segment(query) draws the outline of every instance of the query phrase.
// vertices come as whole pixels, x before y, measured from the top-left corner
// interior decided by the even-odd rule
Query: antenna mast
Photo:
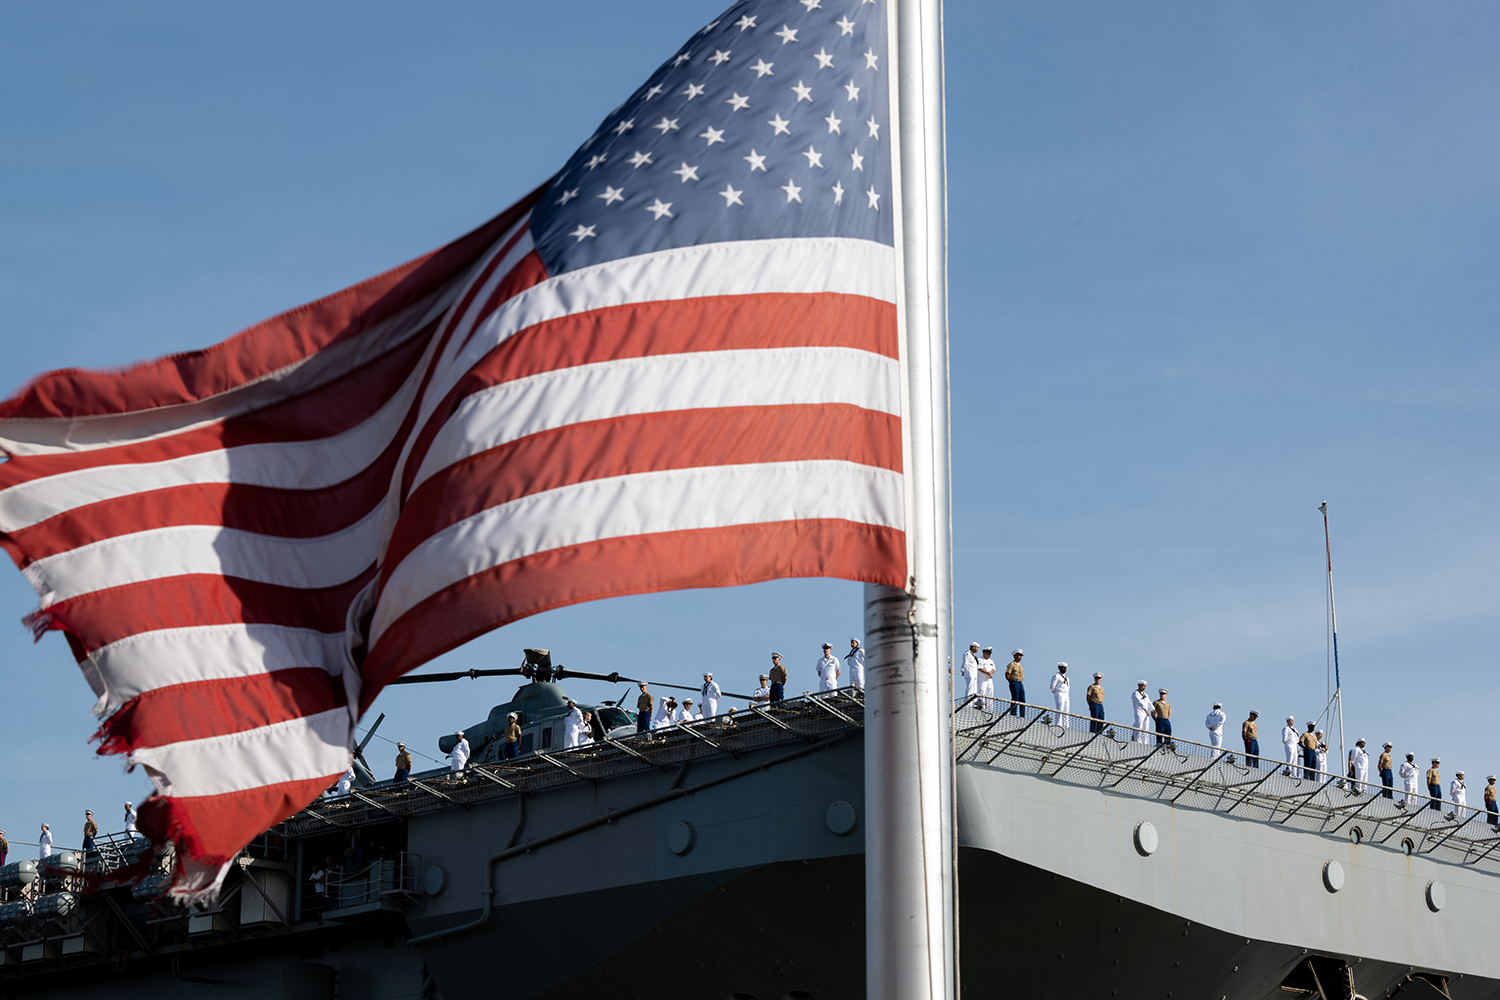
[[[1331,554],[1331,541],[1328,517],[1328,506],[1325,500],[1318,508],[1323,516],[1325,531],[1325,550],[1327,561],[1327,585],[1329,622],[1332,638],[1332,645],[1334,672],[1334,691],[1330,705],[1338,715],[1340,755],[1341,762],[1345,760],[1346,753],[1344,745],[1344,721],[1341,694],[1341,682],[1338,653],[1336,611]]]

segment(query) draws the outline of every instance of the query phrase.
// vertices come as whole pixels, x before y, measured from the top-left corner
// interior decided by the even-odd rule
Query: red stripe
[[[84,594],[51,606],[45,612],[49,628],[65,631],[75,644],[75,654],[85,654],[127,636],[161,629],[240,623],[278,624],[330,633],[344,632],[347,612],[358,591],[374,577],[374,565],[353,580],[330,588],[300,589],[217,575],[186,575],[152,580]]]
[[[522,438],[451,465],[423,482],[405,505],[388,546],[382,570],[382,584],[412,550],[437,531],[491,507],[543,491],[590,480],[651,471],[723,465],[833,459],[900,471],[902,454],[899,417],[843,404],[716,408],[633,415],[572,425]]]
[[[386,683],[442,653],[504,624],[550,609],[608,597],[682,589],[741,585],[777,578],[825,576],[904,587],[906,575],[904,533],[893,529],[848,521],[811,519],[621,537],[552,550],[504,563],[452,585],[416,605],[384,632],[362,666],[363,686],[360,709],[364,711]]]
[[[601,309],[545,321],[509,337],[478,362],[446,396],[416,437],[403,471],[402,496],[406,495],[434,439],[462,399],[485,388],[536,374],[611,360],[704,351],[828,346],[866,350],[892,358],[898,357],[895,305],[866,297],[823,293],[723,296],[635,304]]]
[[[122,413],[196,401],[227,392],[366,331],[417,302],[463,273],[508,229],[524,216],[548,185],[543,185],[490,221],[440,249],[329,296],[267,320],[207,349],[165,357],[120,371],[59,370],[41,376],[0,406],[0,418],[65,418]]]
[[[232,734],[305,717],[348,705],[341,678],[331,677],[320,667],[297,667],[241,677],[197,681],[150,690],[129,700],[105,721],[93,738],[100,741],[99,754],[126,754],[142,746],[161,746],[179,742]]]
[[[420,359],[434,325],[384,355],[309,392],[268,405],[258,411],[190,431],[131,444],[74,452],[15,457],[0,465],[0,489],[62,473],[103,466],[157,462],[238,446],[314,440],[341,434],[373,416],[405,382]]]
[[[534,249],[521,259],[517,264],[498,284],[476,316],[464,343],[459,345],[458,350],[462,349],[479,330],[486,319],[501,305],[519,293],[544,281],[548,276],[539,254]]]
[[[151,796],[139,807],[138,822],[140,830],[158,844],[175,840],[179,849],[194,860],[208,864],[221,864],[238,855],[248,840],[298,812],[338,779],[339,773],[326,776],[210,796],[184,797]]]

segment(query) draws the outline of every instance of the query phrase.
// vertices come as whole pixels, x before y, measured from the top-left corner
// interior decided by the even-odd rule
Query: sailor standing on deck
[[[1392,743],[1386,742],[1377,764],[1383,789],[1380,795],[1388,799],[1393,799],[1393,757],[1391,753]]]
[[[1154,719],[1158,745],[1166,744],[1175,750],[1175,744],[1171,739],[1172,732],[1171,715],[1171,706],[1167,699],[1168,689],[1159,689],[1159,697],[1152,705],[1152,718]]]
[[[643,682],[638,685],[640,693],[637,700],[637,712],[636,716],[637,732],[646,732],[651,726],[651,720],[655,701],[654,696],[649,693],[647,684]]]
[[[340,776],[337,783],[335,795],[340,798],[350,796],[356,776],[352,762],[344,774]]]
[[[781,662],[781,657],[780,653],[772,652],[771,657],[772,664],[768,676],[770,682],[769,693],[769,703],[776,703],[784,700],[784,687],[787,680],[787,673]]]
[[[1397,805],[1404,808],[1412,797],[1419,794],[1418,776],[1421,770],[1414,764],[1414,754],[1408,753],[1404,762],[1400,765],[1399,772],[1403,782],[1405,798]]]
[[[1442,797],[1441,778],[1439,767],[1441,758],[1432,758],[1430,767],[1426,774],[1426,779],[1429,796],[1433,801],[1429,803],[1429,808],[1436,811],[1441,811],[1441,801]]]
[[[1222,754],[1223,736],[1223,728],[1227,720],[1227,715],[1223,712],[1221,703],[1214,703],[1205,720],[1205,726],[1208,732],[1208,744],[1216,750],[1212,757],[1216,758]]]
[[[674,698],[669,696],[662,699],[652,725],[653,730],[672,725],[677,705]]]
[[[1050,689],[1053,695],[1056,710],[1058,714],[1057,724],[1065,729],[1069,728],[1070,720],[1066,717],[1070,710],[1070,680],[1067,676],[1068,663],[1060,661],[1057,666],[1057,673],[1051,678]]]
[[[714,682],[712,673],[704,673],[704,682],[700,690],[702,711],[703,718],[712,718],[718,714],[718,703],[722,695],[721,687]]]
[[[992,647],[985,647],[982,651],[979,667],[979,693],[983,710],[992,713],[994,709],[994,696],[995,690],[994,683],[997,667],[992,658]]]
[[[759,685],[756,690],[752,692],[751,701],[752,707],[759,706],[763,706],[769,703],[770,694],[769,675],[763,674],[758,677]]]
[[[1313,780],[1321,769],[1318,757],[1318,738],[1314,731],[1315,723],[1309,722],[1307,726],[1307,731],[1300,737],[1299,744],[1301,748],[1304,780]]]
[[[858,639],[850,637],[850,650],[844,658],[848,668],[849,685],[863,691],[865,684],[865,652],[862,648]]]
[[[1259,713],[1253,710],[1249,712],[1247,720],[1242,725],[1242,739],[1245,749],[1247,766],[1259,769],[1261,765],[1260,750],[1258,740],[1258,727],[1256,721]]]
[[[1146,689],[1146,681],[1139,679],[1136,691],[1132,693],[1131,698],[1134,728],[1138,731],[1135,735],[1135,741],[1142,744],[1150,742],[1150,737],[1146,731],[1151,727],[1151,701]]]
[[[1455,806],[1450,818],[1459,821],[1467,820],[1468,814],[1466,807],[1466,784],[1464,780],[1464,771],[1455,771],[1455,778],[1450,782],[1449,793],[1450,799]]]
[[[450,762],[451,772],[459,772],[464,769],[471,755],[470,745],[464,737],[464,730],[456,731],[457,741],[448,755]]]
[[[572,699],[567,700],[567,711],[563,717],[564,735],[563,747],[565,749],[579,746],[584,722],[582,712]]]
[[[1294,761],[1299,741],[1298,735],[1295,729],[1295,722],[1294,717],[1288,716],[1281,734],[1284,749],[1286,765],[1282,774],[1291,775],[1291,766]]]
[[[1024,718],[1025,691],[1024,686],[1024,669],[1022,665],[1023,650],[1019,649],[1013,650],[1012,661],[1008,664],[1004,674],[1005,678],[1008,682],[1012,704],[1005,714],[1018,716]]]
[[[1104,703],[1104,695],[1102,687],[1102,673],[1096,672],[1093,676],[1093,683],[1086,689],[1086,700],[1090,716],[1090,734],[1097,734],[1103,731],[1105,718]]]
[[[1484,790],[1484,800],[1485,808],[1488,814],[1487,821],[1491,827],[1500,827],[1500,801],[1497,801],[1496,776],[1492,774],[1486,778],[1488,783]],[[0,840],[3,840],[3,831],[0,831]]]
[[[961,668],[961,675],[964,685],[964,702],[978,697],[979,691],[979,679],[980,647],[977,642],[971,642],[964,656]]]
[[[1364,792],[1369,774],[1369,756],[1365,748],[1365,739],[1359,739],[1349,754],[1349,775],[1352,780],[1350,792],[1355,794]]]
[[[38,846],[39,848],[39,861],[44,861],[51,856],[53,839],[48,824],[42,823]]]
[[[825,642],[822,647],[823,655],[816,664],[816,670],[819,681],[818,686],[818,692],[834,691],[838,685],[838,680],[841,670],[839,660],[831,655],[832,645]]]
[[[137,832],[137,815],[132,802],[126,801],[124,804],[125,809],[124,820],[124,831],[129,835],[134,836]]]

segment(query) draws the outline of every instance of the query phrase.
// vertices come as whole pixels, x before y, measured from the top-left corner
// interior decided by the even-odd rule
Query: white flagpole
[[[894,0],[892,21],[897,117],[894,163],[902,363],[904,467],[907,495],[908,587],[865,586],[865,627],[868,656],[865,744],[867,996],[873,1000],[952,1000],[956,991],[955,842],[950,723],[950,549],[947,327],[941,0]]]

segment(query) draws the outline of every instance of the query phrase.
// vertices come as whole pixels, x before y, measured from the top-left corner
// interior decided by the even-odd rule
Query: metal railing
[[[1388,799],[1379,780],[1356,782],[1342,775],[1313,770],[1311,779],[1302,764],[1261,754],[1255,767],[1238,748],[1220,748],[1125,725],[1017,703],[999,698],[970,698],[955,709],[956,757],[961,764],[1034,775],[1048,780],[1102,789],[1105,793],[1163,800],[1177,806],[1213,811],[1306,832],[1333,836],[1500,873],[1500,829],[1491,824],[1482,802],[1459,809],[1453,803],[1395,788]]]
[[[461,771],[431,771],[415,774],[406,782],[382,781],[371,787],[353,789],[348,795],[324,797],[274,828],[272,832],[291,837],[355,827],[453,808],[469,808],[482,802],[579,783],[590,783],[654,769],[667,769],[695,760],[721,755],[739,757],[745,753],[803,741],[814,741],[862,726],[864,705],[862,689],[842,688],[691,722],[681,722],[655,730],[567,749],[551,748],[511,760],[469,765]]]

